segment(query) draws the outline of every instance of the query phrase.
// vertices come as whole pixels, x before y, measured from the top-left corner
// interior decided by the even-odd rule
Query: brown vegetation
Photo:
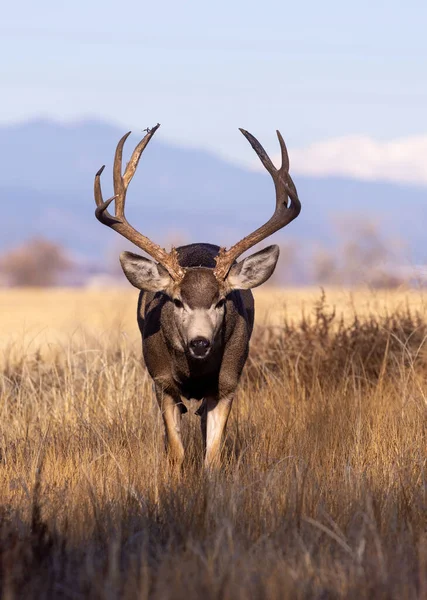
[[[150,381],[140,363],[140,354],[118,330],[116,336],[86,338],[43,357],[40,353],[3,351],[0,385],[1,434],[0,497],[0,560],[2,596],[9,598],[255,598],[425,598],[427,594],[427,426],[427,323],[423,314],[407,309],[340,320],[320,297],[311,316],[292,322],[282,317],[272,326],[257,326],[250,357],[230,421],[221,472],[208,478],[203,474],[198,417],[190,413],[184,419],[188,453],[181,478],[172,477],[164,456],[160,414],[152,398]]]
[[[25,286],[44,287],[51,286],[57,283],[58,279],[71,267],[71,262],[62,246],[42,238],[34,238],[3,255],[0,260],[0,273],[2,273],[8,285],[15,286]]]
[[[335,249],[318,248],[313,252],[311,260],[312,266],[312,272],[308,277],[321,284],[338,284],[352,286],[368,285],[374,288],[395,288],[405,283],[405,278],[397,275],[395,267],[396,259],[399,255],[401,263],[403,258],[399,249],[400,244],[384,237],[376,223],[354,215],[341,215],[336,224],[337,242]]]

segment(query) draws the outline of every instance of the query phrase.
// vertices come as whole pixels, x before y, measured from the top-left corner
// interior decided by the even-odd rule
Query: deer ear
[[[267,281],[274,271],[280,253],[278,245],[273,245],[251,255],[240,262],[232,266],[226,279],[227,286],[230,291],[236,289],[250,289],[258,286]]]
[[[162,266],[151,260],[130,252],[125,251],[120,254],[120,262],[125,275],[131,284],[140,290],[156,292],[161,291],[165,291],[171,283],[171,278],[167,272]]]

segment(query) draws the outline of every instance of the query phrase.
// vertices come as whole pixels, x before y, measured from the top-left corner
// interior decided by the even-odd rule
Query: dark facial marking
[[[211,269],[203,267],[197,267],[195,268],[188,268],[180,286],[181,296],[182,300],[192,309],[199,308],[203,308],[207,309],[219,300],[219,285]]]

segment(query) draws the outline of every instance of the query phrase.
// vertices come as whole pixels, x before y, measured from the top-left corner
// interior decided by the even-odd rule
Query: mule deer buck
[[[122,175],[122,155],[124,144],[130,133],[125,134],[117,145],[113,168],[114,196],[103,202],[100,179],[104,166],[96,173],[94,187],[97,219],[119,233],[153,258],[149,259],[130,252],[123,252],[120,257],[121,266],[130,283],[140,290],[138,306],[138,323],[142,338],[143,354],[146,366],[153,380],[156,395],[163,417],[169,454],[175,465],[182,465],[184,450],[181,437],[181,415],[187,411],[182,399],[203,400],[197,412],[201,419],[206,468],[218,466],[222,439],[237,386],[248,355],[249,344],[254,322],[254,301],[251,289],[264,283],[273,274],[279,255],[279,246],[272,245],[236,263],[237,258],[245,251],[287,225],[298,216],[301,207],[295,186],[289,174],[289,160],[284,140],[277,130],[277,135],[281,147],[282,165],[277,170],[260,143],[248,131],[240,130],[250,143],[273,180],[276,192],[276,206],[273,216],[263,225],[228,249],[206,243],[196,243],[172,249],[169,253],[133,228],[126,219],[124,210],[127,188],[136,170],[142,153],[158,128],[159,124],[147,132],[134,151]],[[108,213],[108,207],[115,200],[115,216]]]

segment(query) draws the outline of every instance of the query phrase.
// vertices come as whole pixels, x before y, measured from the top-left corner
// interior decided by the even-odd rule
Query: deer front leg
[[[210,469],[219,467],[222,442],[224,433],[232,405],[233,396],[228,396],[220,399],[207,397],[203,402],[204,404],[201,414],[201,425],[205,455],[205,468]]]
[[[182,464],[184,457],[184,449],[181,437],[181,421],[182,407],[179,395],[175,395],[168,392],[156,385],[155,388],[157,400],[159,404],[164,422],[166,437],[166,447],[169,458],[174,465],[179,468]]]

